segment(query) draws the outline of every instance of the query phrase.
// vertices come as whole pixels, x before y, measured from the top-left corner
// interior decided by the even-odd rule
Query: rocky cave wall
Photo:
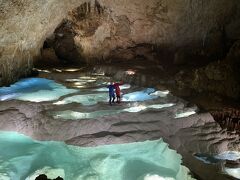
[[[123,59],[128,60],[138,56],[143,56],[147,59],[154,60],[151,52],[151,45],[155,45],[159,48],[176,49],[181,52],[181,49],[195,53],[204,54],[219,58],[215,55],[220,55],[234,42],[240,38],[240,6],[238,0],[211,0],[207,1],[201,0],[196,1],[188,0],[118,0],[101,0],[97,1],[93,0],[86,1],[72,0],[43,0],[39,1],[23,0],[2,0],[0,3],[0,64],[0,84],[8,84],[29,73],[32,67],[33,61],[41,56],[41,50],[45,39],[54,39],[53,47],[57,56],[62,58],[85,62],[102,61],[109,59]],[[64,47],[64,43],[72,45]],[[146,49],[144,44],[148,44]]]
[[[81,4],[83,1],[75,0],[42,0],[38,1],[26,0],[1,0],[0,3],[0,84],[8,84],[16,81],[19,77],[24,76],[30,73],[33,65],[33,61],[40,55],[40,50],[46,37],[53,33],[54,30],[64,17],[66,17],[68,11]]]

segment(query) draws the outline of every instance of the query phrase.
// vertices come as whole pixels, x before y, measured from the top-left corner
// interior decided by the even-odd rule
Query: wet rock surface
[[[211,112],[211,113],[216,121],[222,126],[220,127],[227,128],[232,131],[234,130],[238,132],[240,135],[240,110],[238,109],[224,109],[216,111]]]
[[[210,113],[205,113],[199,112],[188,117],[184,117],[176,118],[177,114],[197,110],[196,107],[190,105],[185,101],[170,94],[164,97],[144,102],[134,102],[129,104],[124,102],[119,106],[112,106],[113,110],[135,106],[138,110],[134,113],[128,112],[87,119],[78,119],[74,120],[68,119],[54,119],[50,112],[62,111],[68,109],[78,112],[91,112],[95,109],[109,109],[108,103],[100,102],[91,106],[86,106],[76,103],[72,103],[64,105],[53,105],[58,101],[36,103],[32,102],[12,100],[6,101],[0,103],[0,130],[13,131],[23,133],[35,139],[42,140],[52,140],[63,141],[69,144],[80,146],[96,146],[110,144],[120,144],[132,142],[141,142],[147,140],[155,140],[161,138],[170,145],[170,147],[178,151],[183,157],[184,164],[188,167],[198,176],[203,179],[229,179],[219,171],[217,166],[207,166],[192,155],[197,152],[202,153],[216,154],[231,150],[239,151],[239,135],[234,133],[230,133],[220,127],[215,121]],[[153,83],[158,83],[154,80],[144,80],[144,76],[138,75],[139,72],[135,70],[135,75],[128,69],[116,71],[114,67],[105,67],[95,68],[94,73],[99,74],[103,72],[110,75],[114,72],[113,79],[118,80],[122,79],[127,82],[136,82],[134,83],[142,82],[141,86]],[[90,74],[82,73],[80,69],[74,73],[70,73],[61,68],[50,73],[41,73],[39,77],[48,77],[66,85],[65,79],[74,79]],[[149,105],[160,104],[174,103],[174,106],[157,109],[147,109],[142,107]],[[73,95],[67,95],[59,99],[61,101]],[[138,90],[132,87],[134,89],[126,90],[125,93]],[[84,87],[79,87],[83,94],[84,94]],[[75,84],[70,82],[68,88]],[[141,66],[137,68],[141,69]]]
[[[1,28],[0,32],[1,40],[0,45],[1,63],[0,67],[3,78],[0,84],[8,84],[15,81],[21,77],[30,75],[34,60],[38,59],[42,45],[47,36],[51,35],[54,30],[62,19],[67,15],[67,11],[71,10],[76,4],[77,6],[79,2],[75,1],[61,1],[35,2],[27,0],[28,1],[1,1],[0,4],[1,22],[0,20]]]
[[[176,82],[179,88],[183,89],[187,87],[193,89],[198,93],[205,92],[210,92],[231,98],[237,100],[239,99],[240,95],[240,80],[236,70],[240,67],[239,60],[239,42],[237,41],[231,48],[229,52],[226,57],[222,60],[212,62],[201,67],[189,68],[181,71],[175,75]]]
[[[239,151],[239,99],[240,95],[239,62],[240,53],[239,46],[240,8],[238,0],[212,0],[206,3],[202,1],[159,1],[155,0],[145,1],[136,0],[132,1],[119,0],[79,1],[75,0],[65,1],[27,1],[0,1],[0,85],[9,84],[32,73],[33,62],[40,58],[42,65],[49,64],[54,66],[60,62],[64,64],[82,63],[117,62],[118,64],[103,66],[95,66],[94,72],[104,73],[115,80],[123,80],[135,86],[125,92],[140,91],[142,87],[156,87],[162,90],[169,88],[177,95],[190,99],[192,103],[187,102],[170,94],[166,99],[162,97],[157,100],[150,100],[147,104],[137,102],[123,103],[119,106],[113,107],[113,111],[107,111],[110,107],[103,101],[94,102],[91,107],[86,107],[75,99],[75,101],[60,105],[55,104],[76,97],[79,92],[62,94],[59,101],[54,98],[48,101],[38,103],[29,101],[13,100],[0,102],[0,130],[13,131],[23,133],[37,140],[56,140],[79,146],[95,146],[109,144],[117,144],[159,139],[161,137],[183,156],[184,164],[188,166],[196,176],[205,179],[226,179],[230,178],[219,171],[220,167],[238,167],[238,161],[228,161],[208,166],[195,158],[193,154],[198,153],[216,154],[229,150]],[[71,88],[80,89],[80,93],[87,96],[89,101],[96,101],[86,90],[94,90],[91,83],[95,79],[88,79],[90,83],[85,83],[77,76],[83,76],[80,71],[85,69],[66,70],[62,68],[40,69],[40,77],[52,79]],[[174,103],[174,106],[155,108],[155,104]],[[100,113],[107,113],[102,116],[84,118],[90,113]],[[197,102],[202,107],[200,111],[191,104]],[[35,98],[32,93],[32,100],[42,101],[41,97]],[[65,82],[66,77],[79,80]],[[235,106],[235,110],[225,110],[229,106]],[[210,109],[212,114],[201,111]],[[21,98],[25,100],[27,95],[23,94]],[[42,94],[49,92],[42,89]],[[11,97],[4,94],[4,99]],[[12,97],[19,96],[16,92]],[[60,112],[66,115],[61,117]],[[137,59],[137,62],[129,63]],[[55,86],[48,89],[52,90]]]
[[[237,99],[240,95],[240,91],[239,82],[234,75],[234,71],[232,66],[227,63],[221,62],[218,62],[210,64],[206,67],[201,69],[196,70],[193,75],[192,87],[197,91],[210,91],[215,92],[219,94],[228,96],[229,97]]]

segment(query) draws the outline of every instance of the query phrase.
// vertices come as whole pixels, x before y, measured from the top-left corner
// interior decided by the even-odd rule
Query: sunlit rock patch
[[[166,104],[160,104],[146,105],[142,105],[142,104],[135,106],[124,109],[123,108],[123,112],[138,112],[148,109],[159,109],[171,107],[175,105],[176,104],[170,103]]]
[[[175,119],[176,118],[181,118],[188,117],[194,114],[196,114],[196,111],[194,110],[188,110],[190,111],[185,111],[176,113]]]
[[[70,86],[74,88],[86,88],[92,85],[93,83],[94,85],[97,80],[97,77],[83,77],[85,76],[77,78],[70,79],[66,79],[65,82],[70,83],[71,83]]]
[[[63,71],[68,72],[77,72],[82,70],[82,68],[65,68],[67,69],[63,69]]]
[[[67,110],[65,111],[56,112],[52,113],[55,115],[53,117],[56,119],[60,119],[58,118],[65,119],[69,119],[73,120],[82,119],[88,119],[95,118],[99,117],[112,115],[120,113],[122,111],[116,110],[106,110],[90,112],[76,112],[71,110]]]
[[[13,99],[36,102],[51,101],[59,99],[62,96],[73,93],[78,92],[78,90],[73,89],[69,89],[62,85],[57,83],[52,80],[41,78],[27,78],[21,80],[14,84],[9,87],[4,87],[0,88],[0,99],[1,101]]]
[[[52,72],[46,69],[41,69],[33,68],[34,71],[45,73],[50,73]]]
[[[185,180],[192,179],[187,168],[181,165],[182,162],[181,157],[176,151],[169,149],[167,144],[160,140],[140,142],[136,143],[113,145],[86,148],[67,145],[61,142],[49,141],[39,142],[41,141],[35,141],[28,137],[14,132],[0,132],[0,179],[23,179],[32,180],[40,174],[43,173],[51,174],[52,179],[60,175],[66,180],[81,179],[91,179],[95,180],[100,179],[113,179],[117,180],[136,179],[142,180],[149,179],[156,177],[164,179],[168,179]]]
[[[70,87],[74,88],[83,89],[88,89],[95,88],[92,90],[94,90],[98,91],[97,89],[101,89],[99,91],[108,91],[107,87],[108,83],[109,85],[110,77],[104,75],[104,73],[94,73],[86,74],[82,73],[84,74],[79,74],[79,76],[78,77],[68,78],[64,79],[63,83]]]

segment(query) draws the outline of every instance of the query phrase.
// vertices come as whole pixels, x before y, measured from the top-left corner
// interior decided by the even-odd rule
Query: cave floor
[[[38,77],[24,79],[10,87],[0,88],[0,128],[3,137],[9,138],[17,134],[4,134],[3,131],[17,132],[28,136],[34,139],[48,142],[55,141],[61,141],[76,147],[100,147],[107,145],[134,143],[139,142],[140,144],[130,145],[134,148],[140,148],[133,159],[121,160],[121,163],[129,165],[118,167],[119,179],[146,179],[151,175],[159,175],[159,179],[165,177],[176,179],[191,179],[185,166],[189,168],[196,179],[224,179],[239,178],[240,174],[237,162],[240,158],[239,151],[239,135],[234,132],[230,133],[216,123],[210,113],[201,110],[195,105],[175,96],[168,87],[174,86],[174,80],[167,77],[165,67],[156,64],[140,62],[134,64],[124,63],[112,65],[101,65],[93,67],[67,67],[37,69],[39,73]],[[44,168],[44,162],[38,164],[39,156],[48,149],[53,151],[57,148],[49,145],[40,152],[37,147],[31,145],[32,150],[26,153],[36,153],[38,157],[30,160],[23,159],[19,161],[15,159],[12,164],[0,164],[0,175],[5,176],[12,173],[12,177],[16,177],[19,172],[24,172],[24,177]],[[89,170],[71,177],[73,169],[67,171],[65,166],[57,167],[60,161],[55,164],[50,161],[45,166],[52,168],[65,170],[65,178],[87,179],[88,176],[96,179],[100,178],[113,177],[113,172],[98,171],[92,176]],[[121,86],[123,94],[121,103],[109,107],[107,85],[110,81],[123,81],[125,85]],[[166,157],[172,159],[168,167],[163,160],[154,158],[154,152],[168,145],[162,144],[153,149],[146,155],[147,149],[162,139],[172,148],[178,152]],[[107,168],[113,166],[112,161],[120,162],[119,158],[111,158],[106,162],[106,157],[112,157],[110,149],[103,148],[100,152],[105,154],[104,158],[99,158],[98,154],[86,155],[90,159],[94,159],[93,164]],[[11,167],[28,160],[33,166],[22,171],[18,169],[17,173],[13,171],[3,172]],[[11,163],[11,158],[25,157],[24,153],[17,154],[15,150],[13,157],[4,160]],[[33,143],[33,140],[25,140],[25,136],[19,138],[23,140],[22,146]],[[119,175],[124,167],[130,173],[127,177]],[[11,139],[7,142],[9,146],[18,149],[14,144],[19,144]],[[143,166],[139,166],[144,172],[137,171],[135,167],[137,162],[142,162]],[[124,157],[129,155],[118,152],[114,156]],[[177,154],[181,154],[184,166],[181,167],[181,159]],[[77,156],[71,156],[72,159],[82,159]],[[3,146],[6,140],[2,137],[1,142]],[[46,147],[46,144],[37,141],[42,146]],[[127,146],[121,151],[128,151]],[[173,151],[167,148],[166,153]],[[61,147],[58,143],[57,147],[64,151]],[[50,157],[53,161],[56,155]],[[165,170],[158,167],[165,166]],[[65,156],[61,153],[56,156]],[[119,149],[116,145],[113,149]],[[103,166],[104,161],[108,164]],[[88,159],[86,163],[92,162]],[[147,142],[151,144],[145,146]],[[163,161],[162,165],[158,161]]]

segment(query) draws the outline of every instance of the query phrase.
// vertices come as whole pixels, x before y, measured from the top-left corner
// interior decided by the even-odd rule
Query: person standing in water
[[[117,103],[120,103],[121,99],[121,94],[120,85],[123,85],[122,81],[121,83],[116,83],[116,82],[112,85],[114,85],[117,99]]]
[[[109,105],[113,105],[111,104],[114,103],[115,97],[115,92],[114,91],[115,87],[112,82],[109,83],[111,84],[106,87],[109,89]]]

